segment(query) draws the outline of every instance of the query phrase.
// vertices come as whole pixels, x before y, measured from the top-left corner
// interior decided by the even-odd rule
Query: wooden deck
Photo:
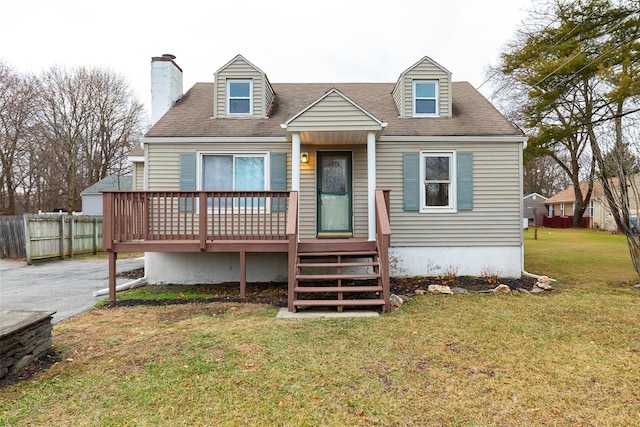
[[[377,235],[375,243],[360,239],[339,239],[323,240],[298,238],[298,195],[296,191],[224,192],[194,191],[188,192],[173,191],[105,192],[103,202],[103,249],[109,253],[109,297],[112,302],[116,300],[115,286],[117,254],[121,252],[230,252],[239,254],[240,270],[240,298],[246,297],[246,253],[273,252],[288,253],[289,311],[296,311],[296,294],[326,293],[343,287],[344,280],[361,279],[376,279],[379,283],[373,287],[354,286],[349,292],[377,292],[381,298],[367,299],[371,304],[359,299],[351,299],[352,305],[380,305],[383,311],[389,311],[388,245],[390,233],[388,213],[388,197],[379,189],[376,194]],[[333,260],[312,267],[337,268],[332,274],[316,274],[311,277],[301,273],[301,268],[309,268],[298,254],[307,255],[311,253],[316,257],[338,257],[338,266]],[[342,297],[347,290],[338,289],[339,298],[322,303],[312,299],[304,299],[305,306],[332,305],[337,307],[349,305]],[[335,280],[337,284],[318,289],[313,286],[301,290],[301,282],[318,279]],[[353,267],[369,267],[376,270],[364,275],[342,272]],[[370,261],[343,262],[343,258],[353,258],[357,255],[370,257]]]

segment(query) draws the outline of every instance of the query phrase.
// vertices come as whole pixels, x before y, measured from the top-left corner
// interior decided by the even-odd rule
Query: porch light
[[[309,159],[309,153],[307,152],[302,152],[301,155],[300,159],[301,163],[308,163]]]

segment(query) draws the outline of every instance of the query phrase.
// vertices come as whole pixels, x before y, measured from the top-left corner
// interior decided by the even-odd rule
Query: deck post
[[[291,191],[289,198],[289,204],[287,214],[287,220],[286,231],[288,242],[288,296],[287,301],[288,307],[288,311],[292,312],[296,312],[296,308],[294,304],[295,298],[296,275],[298,234],[298,191]]]
[[[239,255],[239,259],[240,279],[240,298],[246,298],[246,252],[240,250]]]
[[[109,252],[108,259],[109,263],[108,267],[109,283],[109,299],[112,303],[116,301],[116,270],[117,252]]]
[[[206,251],[207,225],[207,201],[206,192],[199,192],[199,229],[200,251]]]

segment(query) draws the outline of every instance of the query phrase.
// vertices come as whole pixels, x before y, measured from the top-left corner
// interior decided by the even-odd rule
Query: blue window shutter
[[[457,157],[457,210],[473,210],[473,152],[458,152]]]
[[[192,152],[184,152],[180,154],[180,168],[179,189],[182,191],[196,191],[196,153]],[[191,212],[194,207],[194,200],[191,198],[180,198],[180,211],[187,212]]]
[[[403,155],[403,207],[405,211],[418,211],[420,202],[419,163],[419,152],[405,152]]]
[[[273,191],[287,191],[287,152],[272,152],[270,156],[271,167],[270,170],[270,189]],[[272,211],[285,211],[285,199],[280,199],[278,204],[274,201],[272,205]]]

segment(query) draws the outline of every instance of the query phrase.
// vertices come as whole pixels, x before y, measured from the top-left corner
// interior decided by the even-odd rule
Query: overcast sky
[[[468,81],[477,88],[484,82],[486,66],[496,63],[500,49],[510,40],[532,4],[532,0],[268,0],[152,0],[116,0],[106,1],[78,0],[11,0],[2,3],[0,33],[0,60],[20,72],[39,72],[52,66],[105,66],[124,76],[146,106],[150,105],[150,57],[172,53],[183,70],[185,91],[196,82],[211,82],[215,71],[239,53],[265,72],[272,83],[299,82],[395,82],[400,73],[426,55],[452,72],[454,81]]]

